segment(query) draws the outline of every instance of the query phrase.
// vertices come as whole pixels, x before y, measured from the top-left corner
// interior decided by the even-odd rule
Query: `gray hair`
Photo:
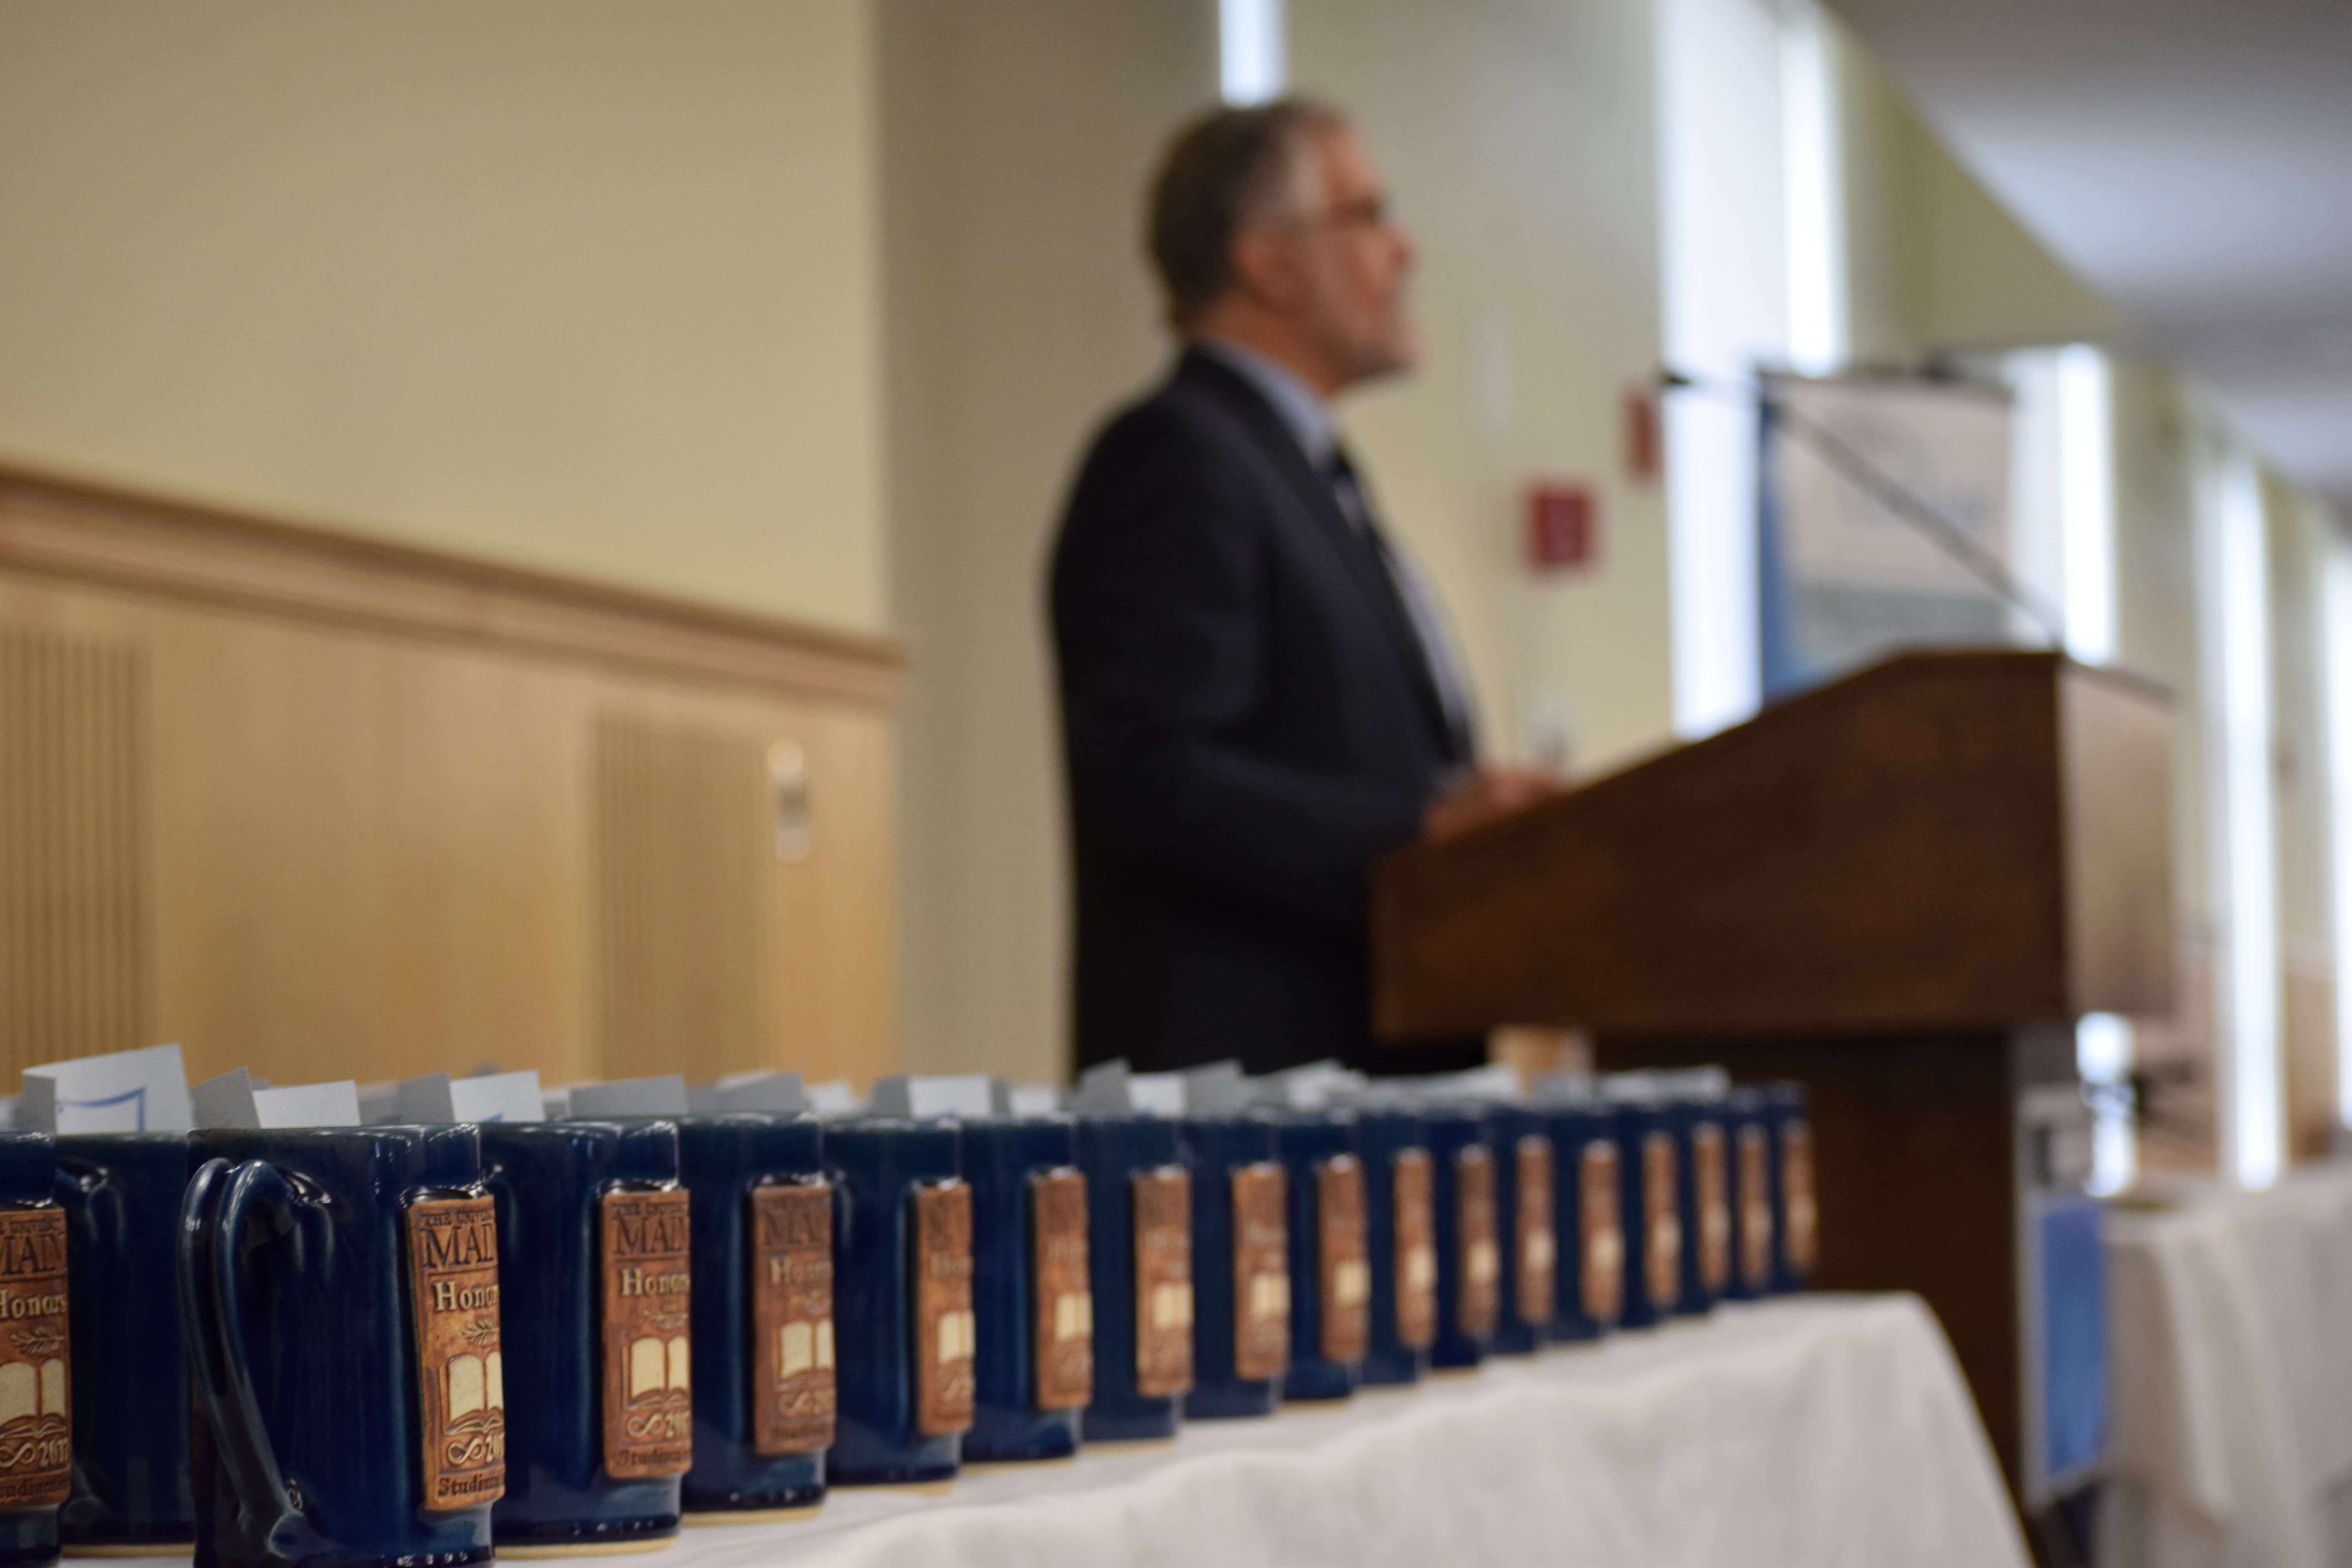
[[[1261,105],[1219,108],[1191,121],[1172,139],[1153,182],[1148,217],[1148,249],[1166,295],[1169,319],[1181,329],[1225,295],[1233,284],[1231,256],[1234,237],[1296,200],[1306,165],[1302,154],[1308,134],[1340,128],[1348,122],[1338,110],[1311,99],[1287,98]]]

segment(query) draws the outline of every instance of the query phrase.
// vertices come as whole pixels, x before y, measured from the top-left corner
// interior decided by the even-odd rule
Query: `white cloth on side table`
[[[693,1529],[659,1561],[672,1568],[854,1568],[1152,1565],[1609,1564],[1637,1568],[2000,1568],[2026,1563],[2022,1542],[1979,1419],[1938,1324],[1914,1297],[1815,1297],[1719,1310],[1715,1316],[1391,1392],[1368,1392],[1344,1406],[1292,1405],[1273,1420],[1191,1424],[1172,1445],[1090,1451],[1073,1463],[996,1468],[966,1476],[944,1497],[843,1489],[802,1524]]]
[[[2108,1240],[2113,1406],[2112,1476],[2097,1533],[2101,1568],[2311,1568],[2352,1563],[2352,1166],[2323,1166],[2294,1173],[2264,1193],[2208,1189],[2172,1212],[2115,1212]]]

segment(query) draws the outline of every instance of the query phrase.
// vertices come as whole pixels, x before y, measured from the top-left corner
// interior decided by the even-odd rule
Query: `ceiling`
[[[2281,471],[2326,494],[2352,523],[2352,0],[1832,0],[1836,8],[1960,157],[2043,242],[2125,312],[2136,335],[2185,365]]]

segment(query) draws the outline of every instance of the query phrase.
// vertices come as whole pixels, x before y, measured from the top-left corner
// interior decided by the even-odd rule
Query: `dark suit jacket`
[[[1232,368],[1195,351],[1147,399],[1117,416],[1094,442],[1067,506],[1052,566],[1051,607],[1059,666],[1076,878],[1075,1027],[1080,1065],[1124,1056],[1140,1071],[1236,1057],[1254,1072],[1333,1056],[1369,1070],[1456,1068],[1480,1059],[1475,1050],[1374,1050],[1369,1026],[1366,890],[1371,863],[1416,837],[1424,807],[1468,756],[1452,736],[1419,642],[1375,546],[1352,526],[1274,407]]]

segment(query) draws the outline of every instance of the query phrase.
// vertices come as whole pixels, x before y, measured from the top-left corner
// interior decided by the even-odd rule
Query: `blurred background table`
[[[2269,1190],[2246,1194],[2215,1187],[2180,1187],[2163,1209],[2119,1209],[2110,1218],[2109,1244],[2114,1439],[2095,1553],[2103,1568],[2206,1568],[2254,1563],[2291,1568],[2352,1563],[2352,1166],[2333,1163],[2292,1175]]]

